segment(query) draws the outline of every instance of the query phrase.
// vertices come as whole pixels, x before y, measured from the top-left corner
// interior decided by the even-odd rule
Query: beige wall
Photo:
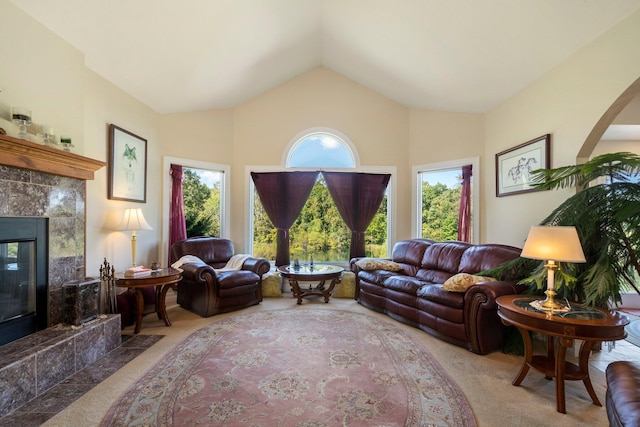
[[[575,164],[577,155],[594,126],[621,94],[640,77],[640,56],[636,45],[640,37],[640,13],[636,13],[533,83],[525,89],[486,115],[485,172],[484,190],[486,202],[482,217],[481,240],[502,242],[521,246],[530,226],[538,223],[571,194],[572,189],[523,194],[499,198],[495,197],[495,173],[490,166],[496,153],[547,133],[552,134],[551,147],[551,167]]]
[[[32,110],[34,125],[31,130],[37,133],[43,123],[53,126],[57,134],[71,135],[75,153],[103,161],[107,161],[107,124],[114,123],[148,140],[147,204],[107,200],[107,167],[96,172],[95,180],[87,182],[86,224],[86,274],[95,276],[104,256],[119,269],[124,269],[131,263],[130,248],[130,235],[112,230],[126,207],[141,207],[153,230],[159,230],[159,192],[153,190],[159,179],[160,154],[158,141],[159,115],[147,107],[86,68],[82,53],[75,49],[7,1],[0,2],[0,88],[4,88],[0,94],[0,126],[15,136],[16,128],[8,122],[10,106],[22,106]],[[140,231],[138,243],[138,259],[147,262],[157,257],[157,231]],[[39,141],[34,134],[32,140]]]
[[[283,153],[293,138],[306,129],[321,127],[335,129],[346,135],[355,145],[362,167],[383,166],[398,166],[397,187],[397,205],[398,213],[397,234],[403,238],[409,237],[410,171],[408,156],[409,110],[404,107],[325,68],[319,67],[255,98],[235,109],[234,120],[234,131],[233,194],[244,195],[232,199],[233,220],[232,225],[232,236],[238,236],[237,246],[244,239],[246,218],[245,204],[247,179],[244,170],[246,166],[270,166],[281,167]]]
[[[140,231],[137,258],[144,263],[159,258],[163,224],[161,188],[168,183],[161,168],[163,155],[231,165],[232,204],[231,236],[240,251],[245,249],[247,166],[280,167],[284,150],[293,138],[305,129],[320,127],[333,128],[349,137],[357,149],[362,167],[393,166],[397,168],[397,186],[396,239],[410,238],[411,204],[411,166],[478,156],[481,160],[481,241],[521,245],[530,225],[537,223],[570,194],[571,190],[528,194],[495,198],[494,157],[496,153],[546,133],[552,133],[552,166],[574,163],[584,142],[596,123],[616,100],[640,75],[640,58],[636,44],[640,37],[640,13],[635,14],[504,103],[485,115],[409,109],[322,67],[316,68],[233,109],[164,115],[158,114],[84,67],[83,55],[6,1],[0,1],[0,86],[0,120],[8,118],[8,108],[13,105],[31,107],[36,123],[46,122],[72,137],[78,153],[101,160],[107,160],[107,124],[114,123],[148,140],[147,204],[140,204],[106,200],[107,168],[103,168],[88,185],[87,222],[87,272],[94,275],[103,257],[109,258],[119,270],[129,264],[129,235],[111,230],[125,206],[141,207],[155,231]],[[10,129],[12,125],[5,120],[0,126]]]

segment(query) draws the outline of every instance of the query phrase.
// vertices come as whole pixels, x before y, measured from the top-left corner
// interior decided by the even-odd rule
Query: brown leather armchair
[[[227,239],[211,237],[193,237],[174,243],[171,249],[173,263],[186,255],[192,255],[199,258],[204,262],[188,263],[179,266],[183,270],[182,279],[178,284],[177,301],[180,306],[204,317],[208,317],[220,313],[233,311],[258,304],[262,301],[262,276],[270,270],[270,264],[267,259],[250,257],[246,259],[239,270],[215,271],[224,267],[234,254],[233,243]]]

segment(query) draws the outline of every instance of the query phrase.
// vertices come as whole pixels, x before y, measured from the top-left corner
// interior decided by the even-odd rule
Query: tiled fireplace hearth
[[[4,390],[0,399],[0,416],[24,403],[98,358],[119,344],[120,332],[119,315],[113,315],[80,329],[62,325],[65,320],[63,294],[63,284],[72,281],[85,279],[85,211],[86,179],[93,179],[93,173],[105,165],[103,162],[0,134],[0,217],[49,217],[48,316],[48,328],[0,348],[0,355],[4,354],[0,368],[0,389]]]

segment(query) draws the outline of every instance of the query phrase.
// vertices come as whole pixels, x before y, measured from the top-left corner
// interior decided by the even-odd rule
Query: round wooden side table
[[[556,395],[557,411],[566,414],[564,380],[582,380],[594,404],[602,406],[593,388],[589,375],[589,358],[593,345],[600,341],[614,341],[626,338],[625,328],[629,321],[627,317],[619,313],[596,308],[591,308],[573,304],[570,310],[565,312],[548,312],[535,309],[530,303],[541,298],[518,295],[508,295],[497,298],[498,314],[504,324],[516,326],[522,336],[524,343],[524,362],[512,385],[519,386],[531,366],[549,379],[556,378]],[[547,348],[546,355],[534,355],[530,332],[539,332],[547,336]],[[566,361],[566,349],[573,346],[575,340],[582,340],[578,365]],[[556,353],[554,346],[555,338],[558,338],[559,346]]]
[[[146,275],[134,277],[125,277],[123,273],[116,273],[115,277],[116,281],[116,286],[128,288],[128,291],[135,294],[137,307],[137,316],[134,330],[134,334],[138,334],[141,329],[142,320],[144,313],[144,301],[142,288],[153,286],[155,289],[155,310],[159,319],[163,320],[166,326],[171,326],[171,323],[166,312],[166,295],[169,289],[175,289],[175,284],[181,280],[181,275],[180,271],[172,268],[167,268],[154,271]]]

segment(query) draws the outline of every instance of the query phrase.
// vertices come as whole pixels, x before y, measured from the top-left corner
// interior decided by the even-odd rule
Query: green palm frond
[[[563,202],[542,221],[541,225],[570,225],[576,227],[585,255],[586,263],[562,267],[556,274],[556,287],[559,295],[591,305],[606,307],[611,303],[618,304],[621,300],[621,288],[623,284],[635,290],[640,294],[640,287],[636,281],[640,274],[640,184],[631,181],[628,177],[640,174],[640,156],[632,153],[622,152],[598,156],[583,164],[533,172],[535,186],[541,189],[557,189],[578,185],[584,188]],[[541,264],[531,265],[520,263],[520,267],[530,267],[525,279],[521,280],[536,291],[545,287],[546,273]]]
[[[532,172],[532,178],[533,186],[541,189],[556,189],[577,186],[584,186],[595,181],[602,179],[606,179],[618,181],[627,181],[629,175],[640,173],[640,156],[627,152],[620,153],[609,153],[598,156],[582,164],[578,165],[566,166],[553,169],[539,169]]]

